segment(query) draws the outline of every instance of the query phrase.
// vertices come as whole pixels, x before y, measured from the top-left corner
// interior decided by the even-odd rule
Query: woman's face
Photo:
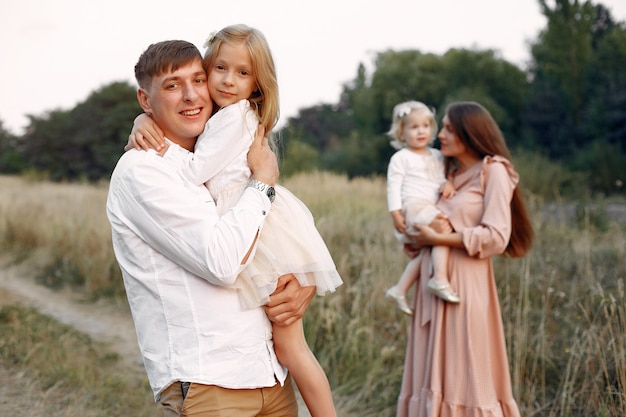
[[[458,157],[463,155],[467,152],[467,148],[458,137],[454,131],[446,113],[442,122],[442,127],[438,135],[441,145],[441,154],[447,157]]]

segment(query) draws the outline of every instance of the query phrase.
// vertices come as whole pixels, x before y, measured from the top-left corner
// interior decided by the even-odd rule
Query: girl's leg
[[[415,282],[418,275],[421,261],[421,257],[418,256],[410,260],[407,264],[399,280],[395,286],[397,293],[399,293],[406,296],[411,285]]]
[[[447,267],[450,248],[446,246],[434,246],[431,251],[431,258],[433,269],[433,276],[427,283],[427,288],[433,293],[444,300],[453,303],[459,303],[461,300],[458,294],[450,286]]]
[[[327,378],[321,366],[311,351],[305,339],[302,321],[301,319],[288,326],[273,326],[273,336],[275,351],[280,362],[287,367],[303,398],[312,417],[336,417],[336,412],[329,383]]]
[[[412,315],[413,313],[407,302],[406,295],[410,286],[416,281],[421,263],[421,256],[417,256],[409,261],[404,270],[397,284],[388,289],[385,294],[386,298],[391,298],[396,301],[397,308],[404,312],[405,314]]]
[[[449,284],[448,273],[448,260],[450,251],[450,247],[446,246],[433,246],[431,252],[431,256],[433,268],[433,275],[436,280],[440,282]]]

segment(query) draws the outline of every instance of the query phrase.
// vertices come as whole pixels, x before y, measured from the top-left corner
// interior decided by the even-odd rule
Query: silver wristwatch
[[[275,198],[275,191],[274,187],[255,179],[251,179],[248,185],[248,186],[256,189],[260,191],[265,193],[271,202],[273,202]]]

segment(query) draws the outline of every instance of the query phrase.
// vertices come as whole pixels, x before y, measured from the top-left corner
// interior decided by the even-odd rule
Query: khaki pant
[[[289,375],[283,387],[278,382],[274,387],[254,389],[227,389],[212,385],[191,384],[184,400],[180,382],[175,382],[161,393],[160,403],[163,407],[164,417],[260,417],[264,416],[281,417],[298,417],[297,404],[291,379]]]

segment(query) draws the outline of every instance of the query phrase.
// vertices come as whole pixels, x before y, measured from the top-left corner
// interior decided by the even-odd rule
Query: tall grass
[[[152,400],[152,392],[145,377],[139,378],[136,373],[126,374],[118,355],[110,352],[84,335],[33,310],[19,306],[0,307],[0,365],[9,366],[20,371],[2,384],[25,383],[17,396],[30,395],[30,400],[23,406],[21,415],[44,416],[78,416],[89,417],[156,416],[159,411]],[[3,403],[3,415],[14,415],[17,409]]]
[[[544,195],[528,194],[537,236],[533,251],[522,260],[495,258],[496,278],[500,296],[515,396],[524,416],[626,416],[626,299],[624,294],[626,225],[610,220],[603,212],[581,205],[576,216],[554,218],[543,207]],[[322,172],[289,177],[283,183],[309,206],[330,249],[345,284],[333,294],[315,298],[305,317],[306,338],[326,371],[339,401],[353,407],[360,416],[394,416],[396,397],[399,392],[409,319],[384,298],[384,290],[397,280],[407,261],[392,233],[392,223],[386,208],[384,178],[351,179]],[[24,248],[47,247],[58,256],[54,269],[59,279],[93,295],[111,294],[118,296],[124,292],[110,246],[110,231],[104,212],[106,186],[36,183],[20,178],[0,177],[0,240],[6,245]]]
[[[52,261],[45,275],[39,278],[52,287],[65,286],[79,287],[93,296],[105,294],[124,294],[119,281],[120,274],[113,253],[109,223],[106,217],[105,207],[108,185],[62,184],[36,181],[28,178],[12,177],[0,177],[0,242],[26,252],[38,248],[48,248]]]

